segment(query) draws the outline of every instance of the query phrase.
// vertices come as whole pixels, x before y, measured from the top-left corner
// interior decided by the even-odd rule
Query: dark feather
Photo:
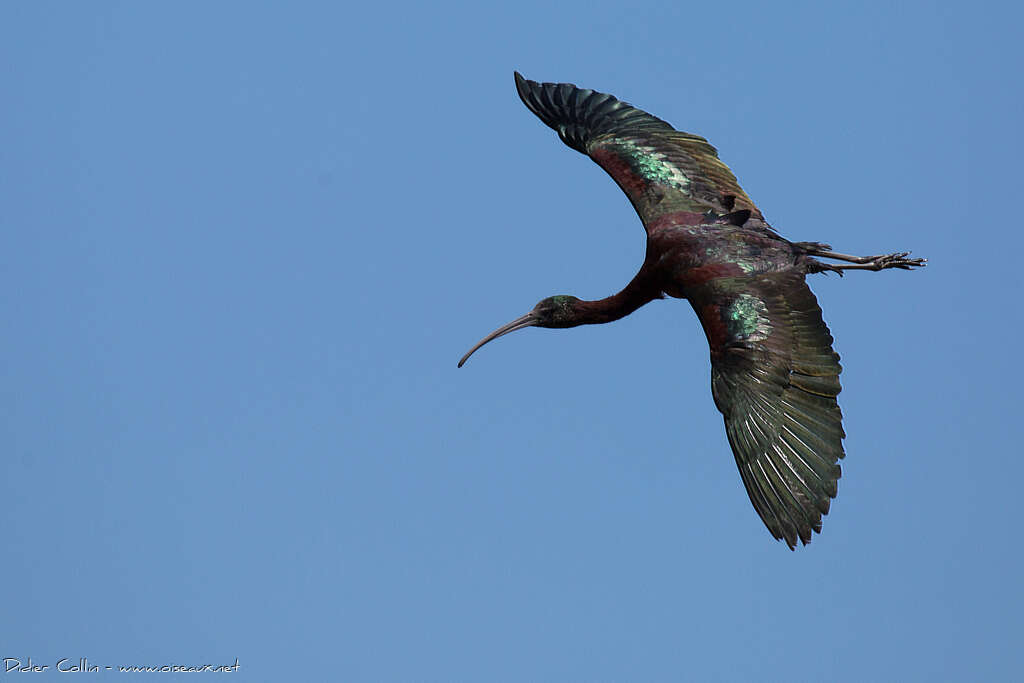
[[[794,548],[798,540],[807,544],[813,531],[821,532],[821,516],[827,513],[841,474],[838,460],[843,458],[841,412],[836,399],[841,390],[839,356],[831,349],[832,339],[815,298],[800,274],[791,272],[710,281],[695,298],[695,307],[707,331],[723,321],[706,319],[718,315],[728,323],[743,311],[749,324],[743,330],[737,327],[723,340],[708,334],[712,349],[712,391],[716,406],[724,417],[727,436],[750,500],[772,534]],[[760,304],[740,306],[746,297]]]
[[[609,173],[626,193],[646,226],[666,214],[682,212],[700,214],[710,210],[717,214],[726,214],[736,210],[748,210],[753,220],[750,227],[769,229],[759,210],[739,186],[735,176],[718,158],[716,149],[702,137],[679,131],[663,120],[606,94],[564,83],[540,83],[526,79],[516,72],[515,79],[518,93],[527,107],[558,134],[567,145],[591,157]]]
[[[741,210],[726,214],[718,218],[718,222],[720,223],[738,226],[743,226],[751,217],[751,210]]]
[[[547,125],[556,131],[566,144],[581,153],[588,154],[588,145],[595,138],[605,134],[628,130],[632,132],[657,131],[674,131],[671,125],[610,95],[564,83],[540,83],[526,79],[516,71],[514,75],[518,93],[525,105]]]

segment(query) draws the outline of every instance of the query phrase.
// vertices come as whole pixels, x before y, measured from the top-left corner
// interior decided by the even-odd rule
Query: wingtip
[[[537,84],[524,77],[520,72],[514,70],[514,79],[517,92],[521,99],[532,111],[536,111],[529,101],[529,94],[531,90],[531,84],[535,86]]]
[[[670,124],[608,94],[580,87],[568,82],[538,82],[525,78],[519,71],[514,71],[514,78],[518,94],[524,105],[546,125],[555,130],[566,145],[587,155],[589,142],[597,136],[620,130],[633,132],[653,130],[662,131],[675,131]]]

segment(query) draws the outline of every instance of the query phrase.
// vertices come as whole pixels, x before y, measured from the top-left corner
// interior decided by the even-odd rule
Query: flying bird
[[[566,294],[544,298],[531,311],[488,334],[457,363],[460,368],[479,347],[512,331],[528,327],[563,328],[616,321],[653,300],[669,297],[688,299],[702,325],[710,347],[712,397],[724,420],[726,433],[749,498],[770,533],[794,550],[798,540],[807,545],[827,514],[841,474],[839,459],[844,458],[842,416],[837,400],[841,367],[819,305],[805,281],[806,274],[852,270],[910,269],[925,265],[926,259],[909,258],[909,252],[863,257],[833,252],[828,244],[789,241],[774,231],[705,138],[674,129],[669,123],[609,95],[565,83],[538,83],[515,73],[515,84],[522,102],[570,147],[590,157],[610,175],[629,198],[646,231],[646,257],[638,273],[621,292],[601,300],[587,301]]]

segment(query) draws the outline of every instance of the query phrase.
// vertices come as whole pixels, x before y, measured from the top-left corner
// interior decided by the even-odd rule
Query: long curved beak
[[[491,341],[511,332],[528,327],[537,325],[538,319],[534,313],[530,312],[508,323],[497,329],[485,337],[469,350],[458,363],[458,367],[461,368],[471,355],[481,347]]]

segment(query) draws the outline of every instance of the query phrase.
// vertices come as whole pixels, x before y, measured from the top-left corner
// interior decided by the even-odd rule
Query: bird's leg
[[[840,273],[844,270],[851,270],[860,269],[877,271],[890,268],[896,268],[909,270],[915,267],[922,267],[927,263],[927,259],[919,258],[907,258],[910,252],[898,252],[884,255],[866,256],[854,256],[831,251],[830,245],[811,242],[801,242],[794,245],[809,255],[835,259],[848,262],[850,265],[821,264],[824,269]]]
[[[910,252],[900,252],[884,255],[865,257],[852,256],[828,251],[823,251],[815,255],[847,261],[850,263],[843,265],[830,264],[828,269],[837,271],[862,269],[866,270],[879,271],[884,269],[895,268],[907,270],[917,267],[922,267],[927,263],[927,259],[919,258],[907,258]]]

